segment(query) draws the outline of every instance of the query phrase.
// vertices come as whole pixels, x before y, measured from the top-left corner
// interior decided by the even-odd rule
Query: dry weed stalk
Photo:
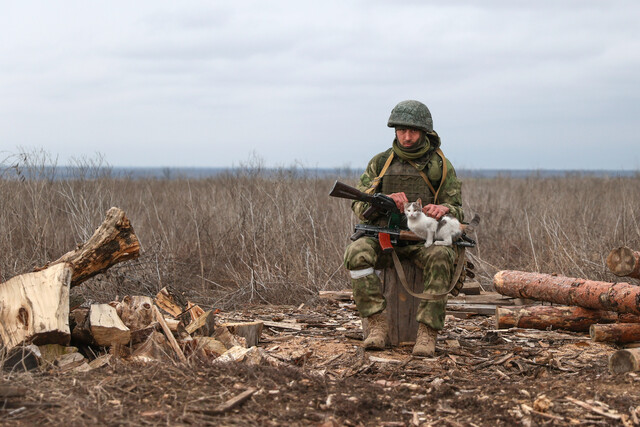
[[[343,253],[356,221],[346,201],[330,198],[327,193],[336,177],[318,177],[295,170],[264,171],[260,164],[206,179],[187,179],[173,176],[169,179],[115,177],[101,162],[81,161],[72,178],[55,178],[55,170],[41,165],[51,163],[50,158],[24,156],[16,164],[21,174],[0,173],[0,226],[0,251],[0,279],[4,281],[60,256],[89,236],[109,207],[115,205],[126,211],[142,243],[140,260],[116,267],[77,290],[92,300],[104,301],[128,294],[154,295],[162,286],[171,285],[206,306],[229,307],[249,302],[300,303],[316,295],[318,290],[349,288],[349,280],[342,266]],[[640,249],[640,229],[636,218],[640,200],[640,176],[625,178],[578,176],[535,178],[463,178],[463,196],[467,213],[479,212],[483,220],[477,231],[478,248],[469,252],[476,265],[480,281],[490,283],[494,273],[504,268],[587,277],[594,280],[612,280],[603,261],[610,248],[623,244]],[[7,162],[0,164],[1,173],[15,167]]]

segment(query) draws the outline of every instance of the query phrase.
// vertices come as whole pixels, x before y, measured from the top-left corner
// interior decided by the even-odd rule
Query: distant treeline
[[[359,176],[364,169],[346,168],[305,168],[301,167],[277,168],[213,167],[123,167],[101,166],[91,170],[91,176],[96,177],[123,178],[134,179],[202,179],[226,175],[235,176],[249,175],[265,177],[278,177],[284,174],[291,177],[318,178],[340,177],[344,179],[350,179]],[[513,178],[541,178],[564,177],[634,177],[640,175],[640,170],[574,170],[552,169],[456,169],[458,176],[462,178],[494,178],[498,177]],[[0,177],[8,179],[47,179],[62,180],[78,178],[87,178],[87,168],[75,166],[44,166],[36,169],[30,168],[23,168],[17,165],[0,164]]]

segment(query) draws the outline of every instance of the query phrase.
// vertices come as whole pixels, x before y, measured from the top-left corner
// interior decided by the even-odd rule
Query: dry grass
[[[349,286],[341,258],[355,222],[346,200],[332,199],[327,195],[335,178],[354,184],[354,177],[316,177],[285,169],[266,175],[259,164],[207,179],[138,179],[115,177],[100,159],[78,161],[76,175],[70,179],[56,179],[56,172],[41,165],[53,163],[44,153],[13,156],[0,163],[0,230],[0,279],[4,281],[54,259],[87,239],[101,222],[110,206],[123,208],[133,225],[142,245],[141,259],[114,267],[106,275],[93,279],[76,291],[93,300],[104,301],[128,294],[154,295],[163,286],[171,285],[205,306],[228,308],[250,302],[297,303],[307,301],[323,289],[343,289]],[[607,272],[604,260],[610,249],[624,244],[640,250],[640,230],[637,216],[640,212],[640,175],[632,178],[603,178],[583,176],[570,176],[559,178],[466,178],[462,189],[467,213],[478,212],[483,219],[477,233],[478,247],[471,252],[480,281],[488,286],[494,273],[502,269],[518,269],[583,277],[598,280],[616,280]]]

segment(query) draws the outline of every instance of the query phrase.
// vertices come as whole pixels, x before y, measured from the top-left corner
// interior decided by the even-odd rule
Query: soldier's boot
[[[416,342],[413,349],[412,354],[416,356],[433,356],[435,353],[435,348],[438,331],[423,323],[418,323],[418,331],[417,335]]]
[[[387,343],[387,338],[389,329],[385,313],[381,312],[367,317],[368,323],[368,335],[363,344],[365,350],[380,350],[384,349]]]

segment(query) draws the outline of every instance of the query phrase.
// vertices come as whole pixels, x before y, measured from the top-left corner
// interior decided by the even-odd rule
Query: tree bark
[[[640,279],[640,252],[634,251],[627,247],[621,247],[612,250],[609,254],[606,261],[608,267],[612,273],[618,276]]]
[[[640,370],[640,348],[631,348],[617,351],[609,358],[609,368],[612,373],[616,374]]]
[[[598,342],[604,342],[627,343],[640,341],[640,324],[634,323],[621,323],[619,324],[592,324],[589,330],[590,334],[592,340]]]
[[[138,257],[140,249],[139,241],[129,221],[122,210],[116,207],[111,207],[107,213],[104,221],[97,229],[89,240],[76,249],[65,254],[58,259],[35,271],[38,271],[59,263],[70,263],[73,267],[73,275],[71,279],[71,287],[77,286],[88,279],[106,270],[115,264]]]
[[[72,267],[64,262],[41,271],[19,275],[0,285],[0,338],[5,351],[9,351],[14,347],[22,343],[46,344],[55,343],[64,345],[68,344],[70,339],[69,320],[69,287],[72,274]]]
[[[546,330],[549,328],[556,329],[561,329],[579,332],[584,332],[588,331],[591,325],[597,323],[612,323],[618,321],[618,313],[600,310],[593,310],[580,307],[570,306],[528,306],[530,307],[516,308],[497,307],[495,317],[496,329],[510,328],[513,327]]]
[[[504,270],[497,273],[494,277],[494,284],[496,291],[504,295],[520,298],[527,298],[565,305],[573,305],[587,308],[640,315],[640,287],[631,285],[627,283],[611,283],[537,273]]]

